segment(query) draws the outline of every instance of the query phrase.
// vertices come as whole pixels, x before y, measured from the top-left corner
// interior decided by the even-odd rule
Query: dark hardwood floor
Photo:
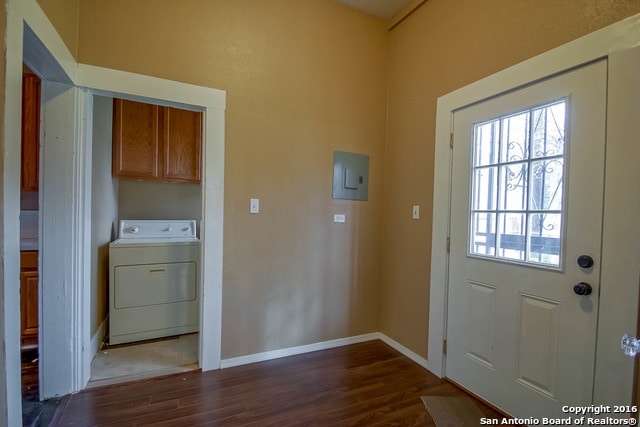
[[[457,396],[465,394],[462,390],[432,374],[380,341],[371,341],[363,343],[204,373],[196,371],[117,385],[86,390],[69,397],[57,417],[57,426],[124,426],[143,425],[192,426],[245,425],[266,426],[301,425],[331,426],[342,425],[377,426],[384,425],[407,426],[414,425],[429,426],[434,424],[420,397],[424,395]],[[503,418],[496,411],[476,400],[477,405],[488,418]]]
[[[55,398],[44,401],[39,400],[38,354],[38,349],[30,349],[21,352],[21,370],[22,392],[22,412],[23,426],[30,427],[48,427],[54,418],[57,408],[63,398]]]
[[[30,400],[38,400],[39,395],[38,374],[38,349],[33,349],[31,350],[26,350],[21,352],[21,370],[22,392],[23,399]]]

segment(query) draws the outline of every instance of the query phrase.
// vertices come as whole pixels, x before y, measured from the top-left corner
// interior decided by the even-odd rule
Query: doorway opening
[[[7,8],[7,87],[5,117],[5,141],[20,141],[19,108],[21,97],[18,75],[24,61],[42,80],[44,88],[42,98],[43,116],[49,115],[43,132],[56,143],[42,152],[41,165],[46,165],[41,177],[40,208],[53,207],[45,216],[40,215],[39,231],[44,243],[40,245],[39,271],[47,280],[39,280],[41,303],[39,309],[39,398],[62,396],[85,388],[90,377],[90,361],[100,344],[102,332],[91,334],[91,295],[85,284],[90,283],[91,183],[91,152],[90,135],[94,95],[111,96],[126,94],[132,99],[146,101],[159,99],[171,106],[191,106],[204,112],[203,128],[202,231],[202,257],[208,260],[200,266],[200,292],[208,297],[207,304],[200,304],[200,328],[198,355],[200,368],[205,371],[220,368],[223,197],[224,189],[224,122],[226,95],[224,91],[139,75],[77,64],[58,35],[52,32],[48,21],[41,19],[41,9],[35,8]],[[5,280],[19,276],[19,169],[10,167],[4,185],[5,249]],[[20,348],[18,328],[7,327],[6,335],[16,337],[7,342],[6,372],[8,389],[15,390],[6,397],[7,419],[16,424],[19,420]],[[11,325],[19,322],[19,296],[8,293],[4,303]],[[21,151],[12,144],[5,144],[4,155],[5,165],[19,165]]]

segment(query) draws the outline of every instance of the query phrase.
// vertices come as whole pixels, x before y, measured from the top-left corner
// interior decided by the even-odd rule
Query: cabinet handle
[[[149,274],[165,274],[166,272],[167,271],[163,268],[158,268],[156,269],[149,269]]]

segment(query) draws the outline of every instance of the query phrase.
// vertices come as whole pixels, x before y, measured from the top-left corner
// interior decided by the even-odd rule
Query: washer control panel
[[[182,240],[186,241],[193,240],[197,240],[196,227],[196,220],[120,220],[119,227],[119,239],[153,239],[174,241],[175,240]]]

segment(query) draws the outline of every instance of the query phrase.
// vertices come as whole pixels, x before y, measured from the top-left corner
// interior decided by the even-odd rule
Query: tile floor
[[[198,369],[198,333],[172,337],[172,338],[125,346],[106,347],[98,351],[91,364],[91,379],[87,388],[143,379],[150,377]]]

